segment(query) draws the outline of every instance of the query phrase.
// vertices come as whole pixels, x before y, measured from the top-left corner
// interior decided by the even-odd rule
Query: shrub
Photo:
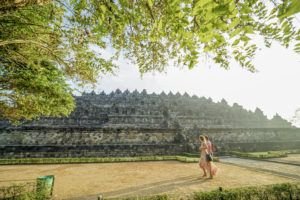
[[[232,152],[228,152],[232,155],[239,157],[247,158],[260,159],[276,158],[283,157],[287,157],[287,152],[274,151],[264,152],[244,152],[234,151],[230,151]]]
[[[232,189],[224,190],[221,188],[218,190],[213,191],[209,192],[199,192],[194,194],[193,199],[198,200],[234,200],[238,199],[247,200],[269,200],[267,199],[274,200],[296,200],[300,199],[300,189],[299,184],[283,183],[285,184],[278,184],[266,186],[250,187]]]
[[[183,153],[182,155],[186,157],[195,157],[199,158],[200,156],[200,154],[198,153]]]
[[[51,198],[42,190],[38,192],[36,190],[36,183],[34,182],[30,183],[17,184],[5,187],[0,187],[0,199],[3,200],[46,200]]]

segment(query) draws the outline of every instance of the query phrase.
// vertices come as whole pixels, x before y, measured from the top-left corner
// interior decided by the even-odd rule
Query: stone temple
[[[146,90],[129,92],[128,90],[123,92],[119,89],[109,94],[102,93],[98,94],[93,92],[75,97],[76,103],[76,108],[70,116],[65,118],[42,118],[36,121],[23,123],[19,126],[13,126],[5,121],[0,121],[0,157],[55,157],[126,156],[151,155],[177,155],[186,152],[196,152],[199,144],[198,139],[199,134],[206,134],[210,136],[220,152],[225,152],[229,150],[254,151],[283,149],[300,148],[300,131],[278,115],[269,120],[258,107],[254,112],[245,110],[242,106],[235,104],[230,107],[224,99],[218,103],[204,97],[190,96],[186,93],[182,95],[178,93],[147,94]]]

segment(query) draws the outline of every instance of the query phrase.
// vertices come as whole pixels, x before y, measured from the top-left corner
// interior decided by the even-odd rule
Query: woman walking
[[[209,151],[209,149],[205,136],[200,135],[199,139],[201,143],[201,144],[199,148],[200,154],[199,166],[203,171],[203,176],[201,177],[205,177],[207,176],[207,172],[208,170],[211,179],[215,176],[217,171],[217,167],[213,164],[212,160],[212,156]]]

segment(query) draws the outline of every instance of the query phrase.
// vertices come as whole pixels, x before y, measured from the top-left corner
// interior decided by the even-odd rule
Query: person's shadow
[[[116,198],[124,198],[131,197],[156,195],[157,194],[166,193],[173,190],[177,189],[177,188],[201,184],[208,180],[207,178],[203,178],[197,177],[194,174],[193,176],[179,177],[181,178],[172,179],[156,182],[140,185],[121,189],[108,192],[101,193],[101,191],[98,192],[102,194],[105,199]],[[84,200],[96,199],[97,198],[97,194],[93,195],[91,195],[83,197],[73,198],[71,199],[75,200],[79,199]]]

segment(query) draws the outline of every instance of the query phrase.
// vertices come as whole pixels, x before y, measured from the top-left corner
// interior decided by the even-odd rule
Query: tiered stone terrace
[[[136,91],[132,92],[116,90],[108,95],[103,92],[99,94],[91,93],[75,97],[77,107],[68,118],[43,118],[37,121],[25,122],[20,126],[15,127],[4,121],[0,121],[0,157],[41,157],[116,156],[161,155],[169,155],[180,154],[184,152],[197,152],[198,146],[198,135],[203,134],[210,135],[218,148],[219,152],[224,152],[228,150],[257,151],[300,148],[300,130],[293,127],[288,122],[277,115],[269,121],[259,108],[254,112],[245,110],[237,104],[230,106],[223,100],[216,104],[210,99],[194,96],[175,94],[149,94],[144,90],[140,93]]]

